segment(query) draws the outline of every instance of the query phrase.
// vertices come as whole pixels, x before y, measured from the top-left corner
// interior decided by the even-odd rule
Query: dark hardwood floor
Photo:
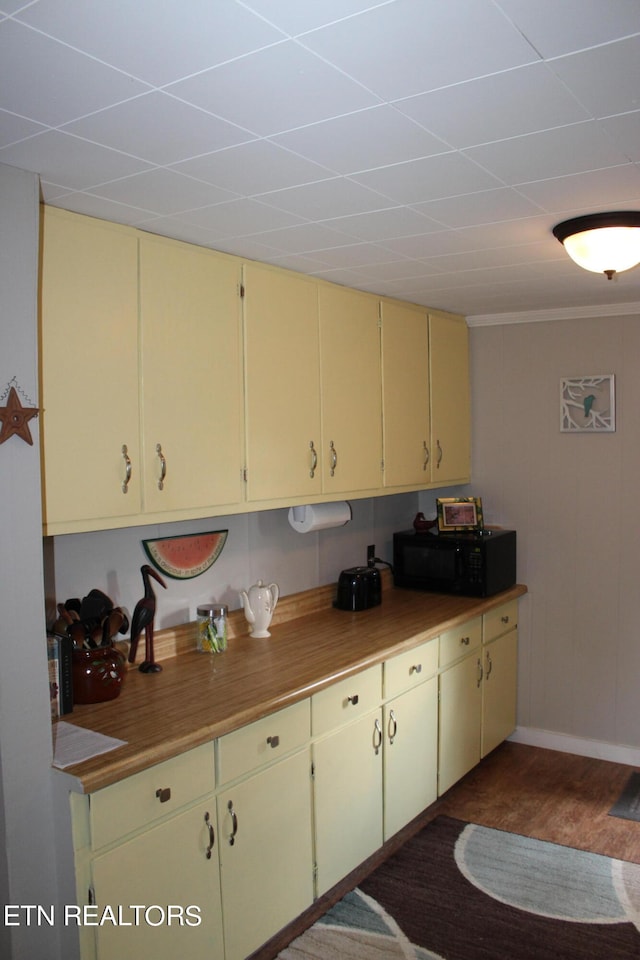
[[[505,742],[371,858],[326,895],[318,899],[309,910],[254,954],[250,960],[273,960],[282,949],[358,883],[386,857],[439,814],[613,857],[640,863],[640,823],[609,816],[609,810],[618,798],[634,769],[630,766],[513,743]]]

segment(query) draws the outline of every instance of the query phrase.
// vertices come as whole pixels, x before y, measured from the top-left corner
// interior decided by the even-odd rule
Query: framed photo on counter
[[[436,503],[437,508],[438,528],[440,532],[479,532],[483,530],[482,501],[477,497],[470,497],[466,498],[437,498]]]

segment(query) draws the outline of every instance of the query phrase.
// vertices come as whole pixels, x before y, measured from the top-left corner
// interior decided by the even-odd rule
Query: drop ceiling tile
[[[451,152],[432,157],[398,164],[388,167],[355,175],[354,180],[386,196],[396,204],[401,203],[413,204],[444,197],[459,195],[496,187],[499,183],[495,176],[468,158],[458,153]]]
[[[436,223],[415,210],[403,206],[350,216],[344,216],[325,221],[325,226],[339,230],[345,234],[362,240],[381,241],[392,238],[425,233],[431,230],[441,230],[441,224]]]
[[[397,108],[427,128],[456,149],[508,138],[590,118],[587,111],[554,75],[547,65],[540,62],[467,82],[428,92],[396,103]]]
[[[40,132],[44,132],[48,127],[8,112],[0,110],[0,147],[6,146],[27,138]]]
[[[270,22],[289,34],[296,35],[361,12],[387,2],[389,0],[322,0],[322,2],[300,2],[300,0],[248,0],[247,6]]]
[[[150,165],[143,161],[55,130],[48,131],[0,150],[0,161],[37,173],[44,179],[75,190],[82,190],[102,183],[150,169]]]
[[[175,169],[196,178],[234,192],[250,196],[323,179],[334,175],[323,167],[265,140],[254,140],[244,144],[193,158],[175,165]]]
[[[56,126],[74,118],[137,95],[147,90],[147,86],[79,52],[11,20],[0,21],[0,109],[4,109],[50,126]]]
[[[49,2],[32,4],[20,13],[20,19],[64,42],[151,84],[160,86],[281,40],[284,36],[281,32],[233,0],[188,0],[121,0],[99,3],[82,0],[49,0]]]
[[[552,212],[563,213],[573,211],[584,214],[601,211],[614,205],[626,205],[630,203],[635,207],[640,205],[640,168],[636,165],[629,163],[624,165],[562,177],[518,185],[518,191],[529,198],[540,207]]]
[[[172,164],[194,155],[224,148],[248,140],[250,135],[233,125],[158,91],[154,91],[144,95],[67,124],[63,129],[67,132],[141,158],[158,165]]]
[[[439,224],[452,228],[458,228],[475,224],[483,224],[506,220],[512,220],[535,215],[539,210],[535,203],[514,189],[503,187],[465,195],[435,200],[415,205],[415,209]]]
[[[265,230],[253,239],[266,244],[281,253],[307,253],[342,246],[349,243],[349,238],[342,233],[333,230],[321,223],[302,223],[297,225],[289,226],[279,229],[273,229]]]
[[[303,37],[303,43],[385,100],[393,100],[538,60],[538,54],[494,4],[477,0],[458,0],[454,3],[426,3],[413,0],[396,0],[352,18],[320,29]]]
[[[59,194],[59,188],[52,187],[50,190],[45,183],[42,187],[43,198],[46,203],[87,216],[137,227],[149,217],[149,212],[139,208],[98,197],[89,193],[78,192]]]
[[[581,173],[587,170],[619,165],[627,160],[623,152],[614,145],[594,120],[472,148],[465,151],[465,155],[505,182],[512,185],[553,177]]]
[[[347,174],[448,151],[449,147],[439,139],[389,105],[380,105],[366,110],[303,127],[275,138],[275,142],[338,173]]]
[[[406,258],[404,259],[391,259],[382,264],[372,265],[362,265],[359,269],[359,273],[368,280],[397,281],[410,281],[414,278],[420,278],[422,283],[425,277],[435,275],[441,272],[439,268],[428,261],[423,261]]]
[[[407,258],[425,259],[443,254],[464,252],[468,246],[456,231],[446,231],[386,240],[385,245],[389,250]]]
[[[609,42],[622,36],[634,34],[640,30],[637,0],[606,0],[606,5],[600,0],[537,0],[498,0],[498,5],[543,57],[549,58]]]
[[[629,113],[607,118],[600,121],[600,125],[616,144],[632,162],[640,162],[640,110]]]
[[[91,192],[96,195],[122,203],[136,205],[156,214],[175,214],[209,204],[221,203],[230,197],[229,193],[212,186],[204,184],[166,169],[156,168],[147,172],[124,178],[93,188]]]
[[[552,68],[594,116],[599,117],[640,109],[640,34],[634,37],[561,58],[551,64]],[[638,23],[637,31],[640,31],[640,8],[636,4]]]
[[[359,213],[383,208],[389,205],[385,199],[363,185],[345,178],[340,177],[266,194],[262,197],[263,202],[305,218],[314,219],[329,219],[343,215]]]
[[[292,41],[282,43],[222,65],[172,85],[168,88],[171,93],[223,118],[228,119],[261,136],[270,136],[298,126],[323,120],[333,116],[362,109],[377,102],[374,96],[333,67]]]
[[[385,266],[391,258],[395,260],[395,256],[381,246],[369,243],[357,243],[335,247],[318,252],[318,256],[330,266],[346,268],[360,267],[366,265],[376,265],[376,271],[381,269],[384,274]]]
[[[263,241],[262,237],[252,235],[300,223],[299,218],[287,212],[273,208],[253,199],[238,199],[184,212],[179,218],[186,223],[211,230],[214,236],[226,239],[247,235],[253,239]],[[269,242],[268,237],[265,242]]]

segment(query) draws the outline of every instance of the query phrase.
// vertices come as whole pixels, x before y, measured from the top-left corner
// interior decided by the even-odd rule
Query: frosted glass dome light
[[[640,263],[640,212],[621,211],[584,216],[565,221],[553,228],[553,234],[564,246],[570,257],[580,266],[589,271],[606,274],[610,280],[616,273],[628,270]]]

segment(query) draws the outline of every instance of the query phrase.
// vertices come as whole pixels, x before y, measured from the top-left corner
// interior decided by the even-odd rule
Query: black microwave
[[[516,531],[497,529],[475,533],[445,533],[435,534],[411,530],[395,533],[393,537],[393,565],[395,586],[472,597],[489,597],[516,584]]]

